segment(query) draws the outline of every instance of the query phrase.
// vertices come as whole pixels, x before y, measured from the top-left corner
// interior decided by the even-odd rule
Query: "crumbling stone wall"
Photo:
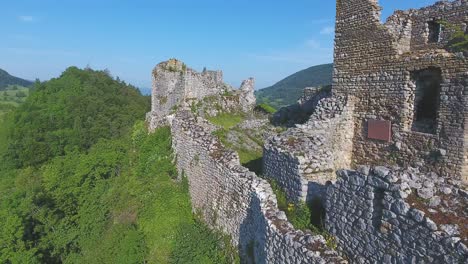
[[[269,184],[264,180],[240,165],[237,153],[224,149],[218,139],[210,134],[211,127],[204,119],[195,117],[190,111],[179,111],[172,122],[173,146],[176,156],[178,170],[188,178],[191,197],[194,211],[198,211],[209,226],[231,235],[233,243],[239,247],[243,263],[340,263],[344,262],[334,251],[327,249],[323,236],[317,236],[294,229],[286,219],[286,214],[278,209],[276,198]]]
[[[276,126],[294,127],[297,124],[302,124],[306,122],[314,111],[320,101],[324,98],[331,97],[331,87],[329,86],[327,87],[308,87],[304,89],[303,94],[295,104],[280,108],[273,116],[271,120],[271,123]]]
[[[223,73],[220,71],[209,71],[205,69],[200,73],[188,67],[182,62],[176,59],[173,59],[157,64],[152,73],[153,84],[152,93],[152,107],[151,112],[146,115],[150,130],[154,130],[157,127],[166,124],[166,117],[174,114],[178,109],[185,108],[190,108],[194,111],[200,110],[198,106],[203,106],[203,99],[211,98],[205,103],[210,103],[209,107],[213,115],[217,114],[220,110],[229,111],[250,111],[254,108],[256,103],[254,93],[254,80],[251,78],[243,82],[240,89],[235,89],[223,82]]]
[[[383,25],[380,21],[380,8],[375,0],[337,0],[337,11],[333,89],[333,95],[346,95],[354,97],[356,106],[354,114],[355,132],[353,154],[353,162],[357,164],[376,164],[393,163],[405,166],[415,166],[436,172],[443,176],[450,176],[459,179],[466,175],[464,154],[468,143],[465,139],[466,99],[468,95],[465,90],[468,67],[468,62],[462,53],[452,53],[444,49],[451,32],[442,30],[437,43],[428,41],[428,23],[441,20],[461,26],[465,23],[468,15],[468,0],[442,1],[423,9],[397,12]],[[412,76],[416,72],[430,68],[439,69],[442,77],[437,115],[435,122],[436,127],[433,133],[424,133],[414,130],[416,85]],[[391,122],[391,140],[387,142],[368,138],[368,124],[369,120],[385,120]]]
[[[351,167],[351,160],[353,124],[352,114],[354,106],[353,100],[342,96],[337,96],[320,100],[309,120],[304,124],[290,129],[284,133],[273,137],[267,141],[264,147],[263,170],[265,177],[274,179],[285,191],[289,200],[294,201],[308,201],[321,196],[323,192],[323,188],[327,182],[335,180],[335,170]]]
[[[437,1],[434,5],[415,10],[406,11],[410,14],[410,19],[412,20],[411,41],[411,50],[443,49],[449,40],[452,32],[447,28],[442,25],[442,26],[438,42],[432,42],[428,41],[430,32],[429,31],[429,22],[433,22],[437,23],[441,22],[459,26],[462,28],[466,27],[466,23],[468,23],[467,15],[468,3],[466,0],[457,0],[453,1]]]
[[[468,128],[468,111],[465,111],[465,126],[464,143],[465,141],[464,150],[464,165],[462,171],[462,178],[463,182],[467,183],[468,181]],[[464,82],[465,90],[464,94],[468,94],[468,80],[465,79],[465,84]],[[468,109],[468,97],[466,97],[465,100],[465,109]]]
[[[326,195],[326,228],[337,237],[341,249],[345,251],[352,262],[361,263],[466,263],[468,255],[468,249],[464,241],[460,239],[460,227],[466,230],[461,222],[461,226],[453,225],[438,225],[420,210],[410,205],[407,200],[412,193],[411,185],[415,186],[419,181],[407,181],[407,179],[416,179],[414,174],[399,170],[391,170],[384,167],[377,167],[372,170],[364,168],[360,172],[343,170],[338,173],[338,179],[336,183],[328,187]],[[457,196],[447,196],[445,203],[458,199],[461,208],[466,208],[467,200],[465,191],[444,185],[439,189],[447,194],[453,194]],[[427,181],[428,177],[423,175],[418,178],[426,181],[420,188],[434,188],[434,181]],[[466,216],[461,209],[459,218],[463,220]],[[437,211],[433,209],[432,215],[437,215]],[[455,191],[462,193],[462,195],[456,195]],[[446,212],[446,208],[441,210]]]

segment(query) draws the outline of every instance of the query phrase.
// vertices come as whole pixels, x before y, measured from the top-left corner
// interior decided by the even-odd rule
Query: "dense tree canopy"
[[[14,160],[17,166],[38,165],[56,156],[63,155],[68,151],[79,150],[86,150],[101,138],[112,139],[126,134],[136,119],[142,119],[148,110],[149,104],[149,99],[142,96],[136,88],[111,78],[105,71],[81,70],[75,67],[70,67],[58,78],[42,83],[36,83],[34,92],[15,114],[14,118],[15,128],[12,132],[11,137],[10,155]]]
[[[169,128],[162,128],[149,136],[143,120],[144,114],[149,109],[149,100],[132,87],[110,77],[106,72],[68,68],[60,78],[43,83],[36,83],[36,89],[21,107],[0,118],[0,263],[230,263],[237,261],[235,253],[224,236],[212,232],[193,216],[186,181],[175,181],[177,173],[173,161]]]

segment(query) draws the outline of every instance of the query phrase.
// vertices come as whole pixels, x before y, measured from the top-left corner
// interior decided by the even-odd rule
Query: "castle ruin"
[[[308,188],[311,182],[323,184],[335,180],[335,171],[352,167],[353,164],[379,165],[383,164],[416,167],[428,172],[432,171],[443,177],[464,181],[468,180],[468,97],[467,87],[468,75],[468,64],[464,54],[445,50],[452,34],[449,28],[444,29],[442,23],[455,25],[466,31],[468,11],[467,0],[439,2],[432,6],[417,10],[397,11],[383,25],[380,21],[380,8],[376,1],[366,0],[337,1],[337,13],[332,98],[321,101],[312,117],[304,124],[298,126],[279,138],[273,138],[265,147],[265,169],[268,176],[284,182],[284,186],[296,185],[292,200],[304,200],[316,191]],[[277,160],[282,160],[290,170],[276,168]],[[338,100],[341,105],[332,111],[329,104]],[[329,111],[333,112],[334,118],[318,116]],[[317,151],[316,144],[330,148],[324,154],[324,147]],[[290,142],[291,148],[284,148],[286,141]],[[340,115],[343,121],[336,121],[336,115]],[[432,32],[435,27],[438,31]]]
[[[149,124],[150,130],[167,123],[167,117],[175,114],[180,109],[194,108],[201,100],[209,98],[210,100],[209,105],[205,104],[210,115],[216,115],[216,108],[223,109],[227,111],[242,111],[247,112],[252,111],[255,106],[256,102],[254,94],[254,79],[250,78],[242,82],[240,89],[235,89],[229,85],[223,82],[223,75],[222,71],[211,71],[204,69],[201,73],[187,67],[183,62],[176,59],[171,59],[157,65],[152,72],[152,81],[153,79],[151,112],[147,116],[147,120]],[[204,115],[205,111],[199,113]]]
[[[170,124],[178,172],[187,177],[194,210],[201,212],[202,219],[211,227],[230,235],[233,244],[238,246],[242,263],[466,263],[468,256],[468,223],[466,183],[468,179],[468,70],[467,53],[450,49],[454,30],[468,30],[468,0],[442,1],[428,7],[395,12],[383,25],[380,21],[381,9],[376,0],[337,0],[337,9],[333,81],[332,92],[325,93],[310,88],[300,104],[311,110],[307,120],[269,138],[264,145],[262,178],[241,165],[237,153],[228,149],[212,134],[216,128],[204,118],[226,111],[252,111],[255,104],[252,79],[246,80],[238,91],[223,83],[221,72],[204,71],[199,73],[186,67],[181,61],[173,60],[159,64],[153,72],[152,110],[148,115],[149,128],[153,130],[159,126]],[[337,240],[337,248],[330,248],[322,235],[294,229],[284,213],[278,209],[276,197],[267,180],[274,180],[285,192],[290,202],[320,201],[324,211],[324,227]]]
[[[380,23],[380,8],[375,0],[352,0],[337,2],[337,10],[333,86],[333,95],[346,96],[355,106],[353,114],[354,126],[352,162],[356,164],[384,164],[390,161],[403,166],[423,167],[444,177],[468,180],[468,141],[464,139],[468,136],[468,92],[467,88],[468,74],[468,62],[463,54],[446,50],[453,31],[448,24],[466,31],[468,20],[467,0],[441,1],[432,6],[416,10],[398,11],[388,18],[385,24]]]

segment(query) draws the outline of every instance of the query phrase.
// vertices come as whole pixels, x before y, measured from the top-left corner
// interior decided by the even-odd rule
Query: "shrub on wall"
[[[450,23],[446,21],[439,21],[440,24],[444,26],[445,29],[451,31],[452,33],[448,42],[447,47],[450,51],[455,52],[467,52],[468,50],[468,35],[465,29],[464,31],[461,26],[455,25]]]

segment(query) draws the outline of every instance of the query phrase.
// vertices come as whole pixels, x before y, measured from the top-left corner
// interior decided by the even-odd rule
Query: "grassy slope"
[[[8,86],[6,89],[0,92],[0,104],[9,104],[15,106],[19,106],[19,104],[23,103],[26,99],[29,94],[29,88],[21,86],[16,86],[18,90],[13,90],[13,86]],[[17,96],[22,93],[26,96]]]
[[[6,113],[13,110],[25,101],[30,92],[29,88],[24,87],[20,86],[15,86],[18,88],[15,90],[13,90],[13,86],[9,86],[5,89],[7,90],[0,91],[0,117],[4,116]],[[17,96],[21,94],[26,96]],[[0,125],[2,121],[0,118]]]
[[[231,129],[244,120],[243,116],[239,114],[222,113],[218,115],[213,117],[208,117],[208,120],[213,124],[221,127],[227,130]]]
[[[240,114],[226,113],[222,113],[214,117],[209,117],[208,120],[215,125],[222,127],[213,133],[217,136],[224,146],[229,148],[237,152],[239,156],[241,164],[254,171],[258,171],[258,162],[263,157],[263,152],[252,147],[246,147],[246,145],[255,144],[262,146],[262,139],[256,137],[251,134],[236,127],[240,123],[246,118]],[[231,142],[228,139],[230,133],[234,138],[238,138],[238,142]]]
[[[283,106],[289,105],[295,103],[302,94],[304,88],[322,86],[331,84],[332,78],[333,64],[326,64],[322,65],[314,66],[296,73],[280,81],[272,86],[256,91],[257,103],[267,103],[278,109]]]

